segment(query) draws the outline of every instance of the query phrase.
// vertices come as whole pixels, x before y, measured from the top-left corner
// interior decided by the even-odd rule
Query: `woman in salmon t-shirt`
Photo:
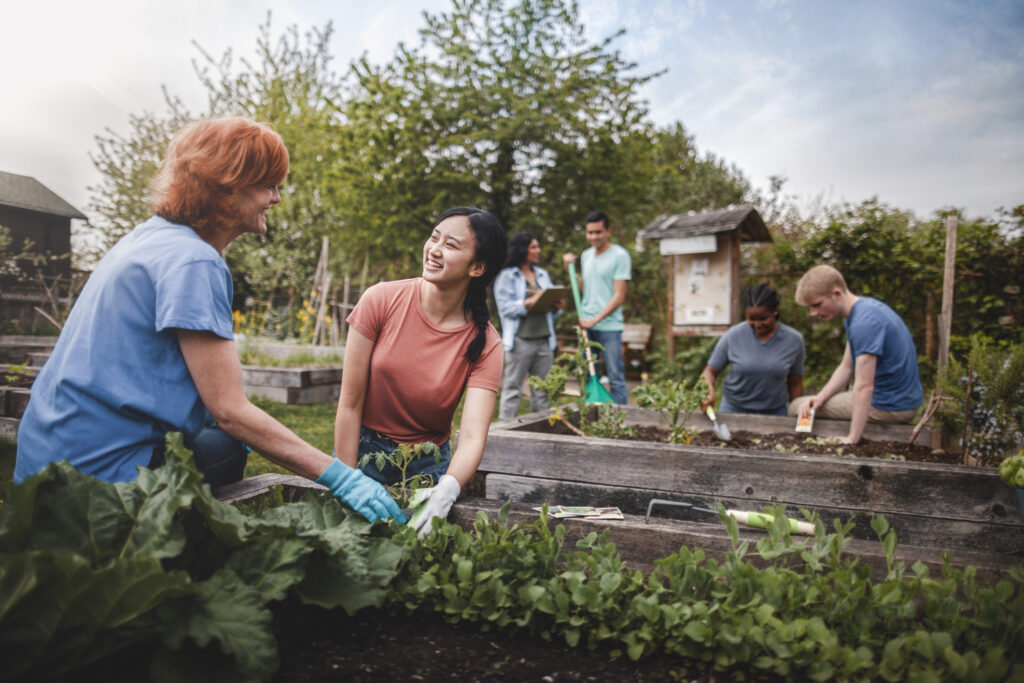
[[[466,482],[475,473],[482,456],[502,374],[503,350],[500,337],[490,321],[486,289],[504,265],[507,246],[505,231],[496,216],[474,207],[456,207],[442,212],[423,248],[422,277],[376,284],[365,291],[350,316],[343,375],[335,428],[336,455],[342,463],[355,467],[363,454],[395,450],[399,444],[434,442],[443,454],[439,465],[432,456],[423,456],[411,464],[405,474],[427,474],[434,480],[418,530],[426,534],[433,516],[445,517]],[[391,465],[380,471],[371,461],[363,469],[368,476],[386,485],[398,481],[401,473]],[[449,440],[454,412],[465,393],[457,450],[451,455]]]

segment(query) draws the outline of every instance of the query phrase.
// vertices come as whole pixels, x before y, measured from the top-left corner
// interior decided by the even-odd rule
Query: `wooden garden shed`
[[[762,218],[753,206],[744,205],[722,209],[678,215],[660,216],[637,233],[637,249],[643,251],[645,240],[657,240],[669,274],[668,317],[671,324],[667,327],[666,335],[669,357],[673,357],[675,336],[718,336],[740,320],[740,297],[741,243],[756,242],[771,242],[772,238]]]
[[[0,274],[0,314],[4,319],[28,321],[37,318],[32,307],[45,305],[47,298],[35,277],[45,278],[47,287],[54,287],[55,281],[67,285],[71,279],[71,220],[88,220],[85,215],[33,177],[0,171],[0,225],[5,228],[10,242],[4,255],[19,254],[28,245],[28,253],[47,257],[21,275]]]

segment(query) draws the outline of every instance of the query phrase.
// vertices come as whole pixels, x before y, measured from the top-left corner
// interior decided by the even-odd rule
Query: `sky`
[[[641,90],[655,124],[682,123],[702,154],[710,154],[738,168],[756,188],[767,188],[770,176],[786,177],[784,192],[802,206],[864,201],[873,198],[927,220],[944,207],[964,208],[969,217],[995,218],[998,210],[1024,204],[1024,1],[1012,0],[578,0],[587,37],[596,42],[622,28],[626,33],[611,44],[643,74],[665,71]],[[239,56],[253,55],[258,29],[270,10],[275,35],[294,23],[301,30],[333,23],[332,51],[338,73],[364,52],[373,63],[389,62],[399,41],[415,46],[424,13],[449,9],[451,0],[90,0],[0,0],[0,170],[34,177],[88,215],[91,187],[100,182],[89,155],[97,151],[95,136],[105,132],[128,133],[130,114],[164,111],[162,86],[183,100],[190,111],[202,112],[206,99],[191,62],[201,55],[194,42],[215,57],[230,48]]]

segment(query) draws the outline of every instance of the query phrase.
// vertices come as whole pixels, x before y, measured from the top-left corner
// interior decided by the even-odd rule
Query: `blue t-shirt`
[[[69,316],[53,352],[32,387],[31,397],[18,432],[18,449],[14,480],[19,483],[54,462],[66,459],[80,471],[110,482],[135,480],[138,466],[147,466],[166,432],[179,430],[192,437],[202,428],[205,411],[179,348],[175,329],[205,330],[227,339],[233,339],[231,308],[233,288],[230,272],[219,252],[189,228],[154,216],[121,239],[99,262]]]
[[[730,327],[716,343],[708,364],[719,371],[731,365],[723,384],[724,397],[732,406],[744,410],[761,411],[776,410],[785,406],[789,399],[787,380],[789,376],[802,376],[804,369],[805,346],[801,333],[780,322],[775,333],[766,343],[760,340],[748,323],[743,322]]]
[[[595,247],[587,248],[581,255],[581,276],[583,280],[584,288],[579,317],[583,319],[591,319],[602,311],[614,294],[614,281],[619,280],[627,281],[631,279],[631,258],[628,251],[618,244],[612,244],[601,254],[597,256]],[[592,329],[599,331],[623,331],[624,321],[621,305],[610,314],[597,323]]]
[[[877,357],[872,406],[881,410],[898,411],[913,409],[921,405],[923,398],[923,390],[919,377],[916,349],[911,334],[902,319],[889,307],[879,300],[868,297],[860,297],[851,308],[850,315],[844,322],[855,370],[856,358],[863,354],[872,354]]]

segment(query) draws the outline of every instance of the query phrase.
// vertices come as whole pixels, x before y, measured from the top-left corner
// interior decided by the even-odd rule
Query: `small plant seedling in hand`
[[[372,460],[377,469],[383,471],[389,464],[395,466],[400,471],[400,478],[395,484],[385,487],[402,508],[414,507],[412,502],[418,490],[428,488],[433,485],[430,476],[422,474],[407,475],[408,468],[411,463],[421,457],[433,456],[435,464],[440,464],[441,460],[440,448],[432,442],[411,445],[407,444],[402,444],[389,454],[381,451],[364,455],[359,461],[359,466],[363,467]]]

